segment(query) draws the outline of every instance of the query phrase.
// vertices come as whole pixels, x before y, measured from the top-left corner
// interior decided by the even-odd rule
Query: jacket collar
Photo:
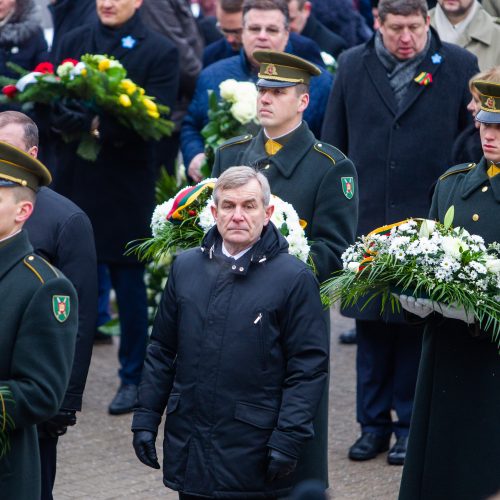
[[[486,172],[487,168],[487,160],[483,157],[479,163],[466,175],[462,187],[461,195],[463,199],[467,199],[476,190],[486,184],[490,185],[495,200],[500,203],[500,174],[494,177],[489,178]]]
[[[282,149],[274,155],[269,157],[265,151],[264,147],[267,137],[261,129],[244,153],[244,158],[245,164],[256,165],[261,165],[265,163],[272,163],[284,178],[290,178],[298,164],[302,161],[303,157],[310,151],[316,141],[306,122],[303,120],[301,126],[296,129],[293,134]]]
[[[288,251],[288,243],[271,221],[262,231],[260,240],[245,254],[241,258],[236,261],[223,255],[221,250],[222,238],[216,226],[212,227],[207,233],[203,239],[201,246],[201,250],[204,255],[210,259],[216,259],[227,267],[231,273],[238,275],[246,275],[251,264],[260,265],[270,260],[280,253]]]
[[[395,97],[388,80],[385,69],[376,54],[374,44],[375,34],[366,44],[363,56],[365,66],[372,81],[383,101],[396,118],[404,114],[421,94],[427,90],[426,85],[420,85],[414,81],[410,82],[409,86],[399,109]],[[434,79],[440,68],[445,61],[445,57],[442,52],[442,43],[436,31],[431,26],[430,30],[431,36],[430,46],[424,59],[418,67],[416,71],[415,77],[422,72],[430,73]],[[434,84],[430,82],[430,87]]]
[[[27,232],[23,229],[19,234],[15,235],[11,239],[4,242],[0,245],[0,280],[25,256],[33,252],[33,248],[29,242]]]
[[[476,14],[471,21],[465,34],[470,39],[467,41],[476,40],[488,46],[492,45],[495,31],[497,27],[489,14],[479,4]]]

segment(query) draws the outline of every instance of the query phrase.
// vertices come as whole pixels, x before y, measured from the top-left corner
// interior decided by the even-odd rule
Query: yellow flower
[[[157,119],[161,116],[160,115],[158,112],[159,111],[147,110],[148,115],[155,119]]]
[[[143,101],[143,103],[146,108],[148,112],[154,112],[158,113],[158,109],[156,104],[150,99],[148,98],[144,98]]]
[[[109,69],[110,67],[110,63],[111,63],[109,59],[103,59],[98,63],[98,67],[99,71],[103,72]]]
[[[145,94],[145,90],[141,87],[138,87],[139,94],[142,96]]]
[[[119,97],[119,103],[124,107],[129,107],[133,104],[132,103],[129,96],[126,94],[121,94]]]
[[[87,74],[87,70],[86,68],[82,68],[81,71],[81,73],[79,73],[83,76],[86,76]]]
[[[128,93],[126,94],[132,95],[137,89],[137,87],[134,82],[129,79],[123,79],[120,85],[123,89]]]

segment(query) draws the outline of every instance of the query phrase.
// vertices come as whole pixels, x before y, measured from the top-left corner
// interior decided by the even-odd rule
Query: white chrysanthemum
[[[500,259],[496,259],[488,258],[485,263],[485,266],[488,272],[496,274],[500,274]]]
[[[63,78],[68,76],[73,73],[72,72],[75,66],[71,61],[67,61],[57,67],[56,73],[59,77]]]
[[[174,202],[174,198],[171,199],[159,205],[157,205],[153,213],[151,223],[151,227],[153,236],[156,237],[167,222],[166,218],[172,207]]]
[[[444,252],[448,255],[457,259],[460,259],[462,252],[468,250],[468,245],[464,241],[459,238],[448,236],[442,237],[441,245]]]
[[[214,204],[210,198],[207,203],[203,209],[199,214],[199,224],[201,228],[202,228],[204,232],[208,232],[215,224],[215,220],[212,214],[211,208]]]

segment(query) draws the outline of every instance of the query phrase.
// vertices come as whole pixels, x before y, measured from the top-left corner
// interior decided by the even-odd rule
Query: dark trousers
[[[210,500],[216,498],[214,497],[207,497],[203,496],[191,495],[183,493],[179,493],[179,500]],[[270,497],[265,500],[278,500],[277,497]],[[246,500],[252,500],[252,498],[257,498],[249,496],[244,498],[246,498]],[[263,497],[258,497],[261,498]]]
[[[57,449],[58,438],[38,438],[41,469],[41,500],[53,500],[52,492],[55,480],[56,472]]]
[[[120,329],[121,335],[118,355],[120,364],[119,376],[123,384],[139,384],[140,377],[145,356],[148,334],[148,310],[146,288],[144,281],[144,266],[140,264],[128,264],[106,263],[112,288],[115,290],[119,314]],[[106,293],[106,286],[102,286],[102,291]],[[103,270],[101,266],[101,275]]]
[[[423,326],[412,326],[407,324],[391,323],[380,321],[366,321],[356,320],[357,338],[357,419],[361,426],[363,432],[369,432],[381,435],[389,435],[393,432],[398,436],[408,436],[421,350]],[[392,422],[391,408],[397,412],[398,422]]]

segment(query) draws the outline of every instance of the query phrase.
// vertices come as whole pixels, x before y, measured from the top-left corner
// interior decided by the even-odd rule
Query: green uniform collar
[[[488,163],[484,157],[483,157],[476,167],[469,171],[465,177],[462,187],[461,198],[466,199],[477,189],[486,184],[490,185],[495,200],[500,203],[500,174],[492,178],[489,178],[486,172],[488,167]]]
[[[33,248],[29,242],[27,231],[23,230],[21,232],[3,242],[3,245],[0,244],[0,280],[25,256],[33,252]]]

